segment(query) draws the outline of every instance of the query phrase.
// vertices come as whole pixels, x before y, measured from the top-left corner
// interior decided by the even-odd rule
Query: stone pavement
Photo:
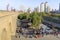
[[[36,39],[38,38],[26,38],[22,36],[19,37],[21,38],[17,37],[18,38],[14,37],[11,39],[13,40],[60,40],[60,39],[52,35],[44,35],[46,36]]]
[[[26,38],[19,33],[15,33],[17,34],[14,36],[12,36],[12,40],[60,40],[60,38],[57,37],[53,35],[44,35],[44,37],[36,38],[32,37],[34,38]],[[59,36],[60,36],[60,35],[59,34]]]

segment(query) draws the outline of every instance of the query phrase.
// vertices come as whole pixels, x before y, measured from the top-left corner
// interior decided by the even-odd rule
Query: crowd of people
[[[60,34],[60,31],[54,31],[49,33],[47,32],[43,32],[43,31],[42,27],[41,29],[34,30],[36,29],[31,28],[25,29],[27,28],[21,28],[18,30],[16,30],[16,32],[22,35],[27,38],[27,37],[32,38],[32,37],[37,38],[44,37],[44,35],[53,35],[57,37],[58,37],[58,34]]]

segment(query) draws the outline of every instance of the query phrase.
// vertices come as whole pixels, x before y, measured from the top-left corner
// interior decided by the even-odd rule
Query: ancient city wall
[[[16,28],[17,26],[16,21],[17,23],[17,17],[19,13],[20,12],[0,12],[0,40],[11,40],[11,36],[14,35],[15,35]]]

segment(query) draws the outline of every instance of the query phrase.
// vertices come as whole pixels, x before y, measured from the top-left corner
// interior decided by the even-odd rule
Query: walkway
[[[36,38],[24,38],[22,35],[21,38],[15,38],[14,36],[12,40],[60,40],[60,39],[52,35],[48,35],[43,37],[42,37],[38,39]]]

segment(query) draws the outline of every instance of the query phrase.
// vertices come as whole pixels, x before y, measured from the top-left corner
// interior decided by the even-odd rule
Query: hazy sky
[[[20,9],[20,6],[23,5],[25,6],[25,8],[31,7],[32,8],[39,6],[41,2],[45,2],[44,3],[47,1],[51,8],[55,9],[59,9],[59,6],[60,0],[0,0],[0,9],[6,9],[6,5],[9,4],[10,4],[10,7],[9,8],[13,7],[17,9]]]

